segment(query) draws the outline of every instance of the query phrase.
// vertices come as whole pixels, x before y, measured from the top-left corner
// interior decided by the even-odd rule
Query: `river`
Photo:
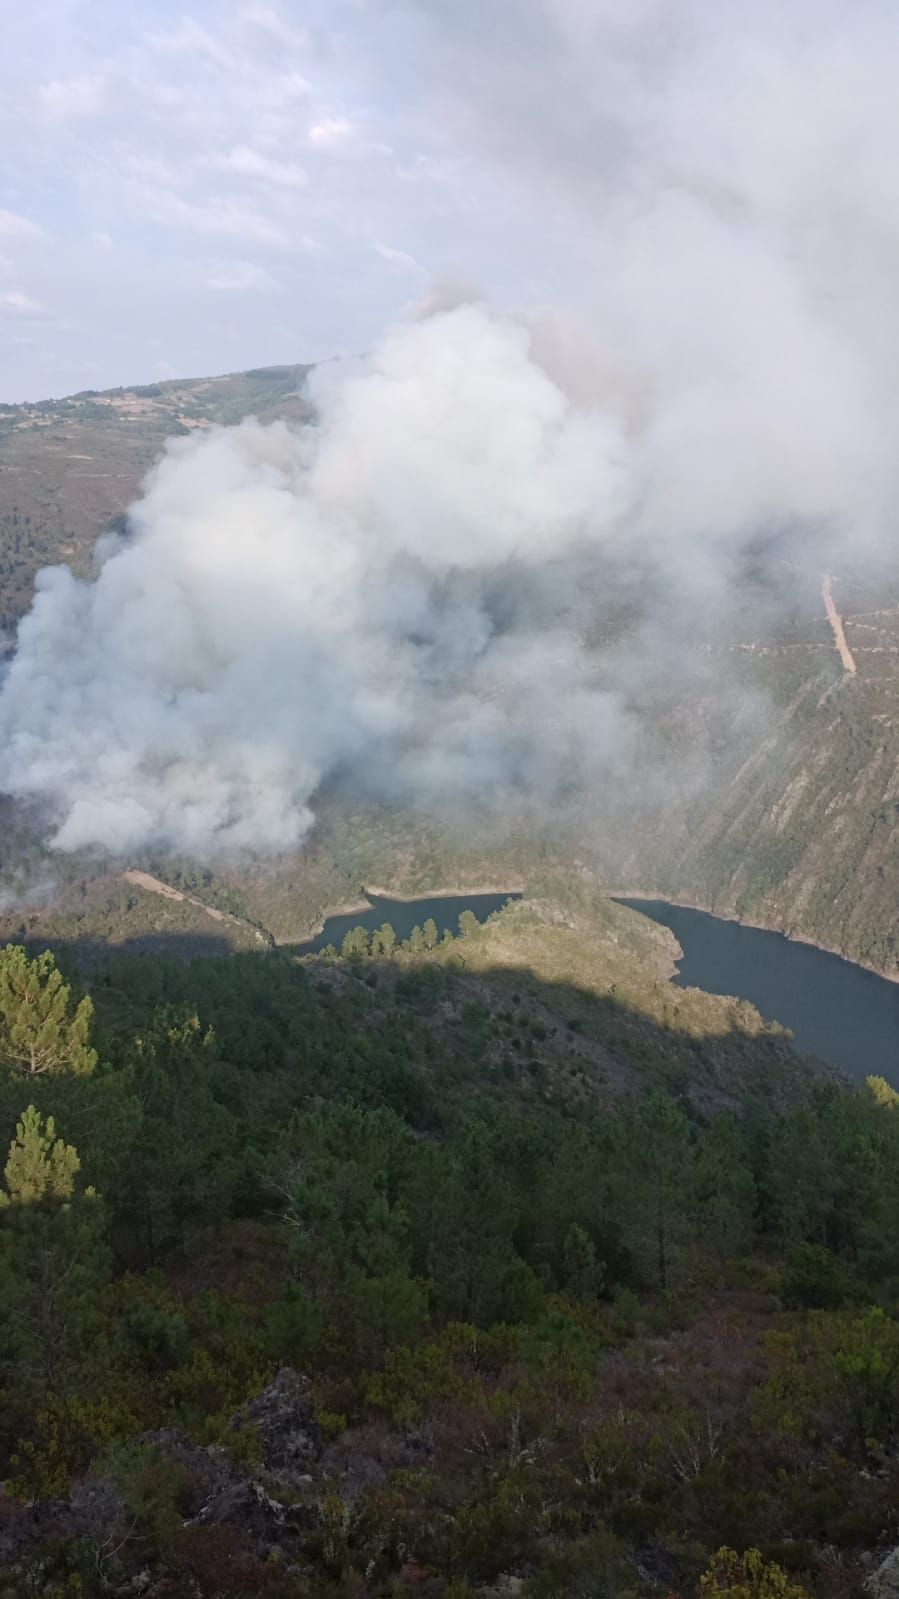
[[[469,909],[481,923],[512,900],[520,898],[520,893],[502,893],[476,893],[438,896],[411,900],[401,900],[367,894],[371,908],[328,917],[319,935],[295,947],[300,954],[312,954],[332,944],[339,949],[346,933],[360,925],[370,932],[379,928],[386,922],[392,926],[399,940],[407,939],[416,925],[421,926],[429,919],[433,919],[441,935],[447,930],[457,934],[459,915]]]
[[[858,1079],[878,1074],[899,1089],[899,986],[843,958],[777,934],[719,918],[708,913],[656,900],[620,898],[619,902],[670,928],[684,951],[674,980],[677,984],[749,1000],[767,1017],[792,1030],[798,1048],[823,1058]]]

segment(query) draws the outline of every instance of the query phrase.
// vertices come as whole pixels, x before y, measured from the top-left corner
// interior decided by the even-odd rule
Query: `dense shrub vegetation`
[[[7,1520],[35,1500],[69,1504],[79,1481],[112,1482],[127,1513],[119,1535],[63,1537],[59,1508],[18,1556],[4,1594],[119,1592],[141,1570],[159,1594],[387,1595],[421,1583],[456,1599],[514,1574],[530,1595],[846,1595],[858,1592],[864,1553],[899,1539],[899,1107],[886,1083],[857,1090],[799,1074],[787,1100],[772,1090],[765,1038],[758,1039],[758,1078],[734,1111],[700,1116],[670,1065],[663,1026],[635,1068],[632,1092],[612,1100],[569,1088],[529,1064],[553,1024],[564,1042],[578,995],[547,987],[540,1024],[509,1005],[503,984],[473,1005],[459,956],[432,963],[425,929],[421,954],[394,951],[385,932],[366,958],[350,939],[345,958],[299,963],[276,953],[198,961],[120,959],[94,975],[91,1000],[71,991],[52,962],[9,947],[0,958],[0,1130],[7,1155],[0,1199],[0,1476],[8,1481]],[[221,1445],[300,1526],[277,1559],[250,1530],[192,1521],[190,1446]],[[297,1487],[265,1469],[251,1403],[284,1366],[305,1374],[321,1464]]]

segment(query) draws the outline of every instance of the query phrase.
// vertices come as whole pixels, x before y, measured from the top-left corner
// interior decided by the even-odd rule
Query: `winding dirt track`
[[[228,923],[251,931],[256,941],[264,945],[266,941],[258,930],[234,915],[207,904],[198,898],[176,889],[148,873],[138,870],[127,870],[121,874],[124,880],[146,891],[167,899],[188,903],[198,908],[215,921]]]
[[[832,594],[832,578],[830,574],[824,574],[821,590],[828,618],[834,634],[836,646],[845,672],[854,676],[857,670],[855,661],[847,642],[842,621],[834,602]]]

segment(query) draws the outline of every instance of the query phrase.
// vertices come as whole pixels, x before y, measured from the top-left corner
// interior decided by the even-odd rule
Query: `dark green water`
[[[346,933],[361,925],[371,933],[387,922],[392,926],[399,940],[407,939],[416,925],[422,926],[427,919],[433,919],[441,935],[447,930],[457,934],[459,915],[469,909],[481,923],[512,900],[520,898],[518,894],[473,894],[468,895],[444,896],[402,901],[369,894],[372,909],[329,917],[322,931],[315,938],[296,947],[301,954],[314,953],[332,943],[339,949]]]
[[[667,902],[621,899],[623,903],[671,929],[683,949],[675,983],[750,1000],[766,1016],[791,1029],[799,1049],[819,1056],[857,1078],[879,1074],[899,1089],[899,985],[888,981],[849,961],[787,938]]]

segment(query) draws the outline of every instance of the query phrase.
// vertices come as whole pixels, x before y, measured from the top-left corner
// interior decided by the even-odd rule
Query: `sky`
[[[887,0],[585,0],[128,0],[44,0],[6,9],[0,87],[0,400],[49,397],[74,390],[364,352],[406,308],[463,280],[500,310],[576,309],[577,341],[628,338],[628,356],[720,367],[718,345],[737,366],[756,363],[756,345],[801,343],[813,389],[824,365],[846,391],[861,382],[857,351],[892,368],[899,351],[899,319],[891,306],[899,243],[899,12]]]
[[[366,4],[364,0],[186,0],[42,0],[42,4],[7,8],[0,76],[0,400],[21,401],[104,387],[359,352],[404,307],[427,293],[434,280],[464,276],[504,303],[538,303],[557,288],[565,247],[550,248],[520,193],[512,193],[502,171],[468,140],[440,82],[449,57],[427,7]]]

